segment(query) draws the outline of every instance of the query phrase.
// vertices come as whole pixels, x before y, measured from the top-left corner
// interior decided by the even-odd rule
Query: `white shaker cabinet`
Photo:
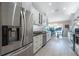
[[[33,53],[36,53],[42,46],[43,35],[41,34],[38,35],[33,37]]]
[[[33,7],[31,11],[33,15],[33,24],[39,24],[39,12],[34,8]]]
[[[47,32],[46,35],[47,38],[46,38],[48,42],[51,38],[51,32]]]

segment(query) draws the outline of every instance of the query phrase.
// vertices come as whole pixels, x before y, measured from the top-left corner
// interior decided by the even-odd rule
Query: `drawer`
[[[33,43],[37,43],[39,41],[34,39],[33,42]]]
[[[38,47],[33,47],[33,53],[35,53],[36,52]]]
[[[33,49],[33,53],[37,52],[40,48],[41,47],[40,44],[38,44],[34,46]]]
[[[36,43],[42,43],[43,39],[39,38],[35,39],[33,39],[33,43],[35,44]]]
[[[33,53],[34,53],[40,49],[42,47],[43,35],[39,35],[34,37],[33,38]]]
[[[38,49],[38,45],[39,44],[35,43],[33,45],[33,53],[35,53]]]
[[[38,38],[36,37],[34,37],[33,40],[34,43],[37,43],[38,42]]]
[[[33,47],[37,47],[38,45],[38,43],[34,43],[33,46]]]
[[[39,50],[42,46],[42,44],[38,44],[39,48]]]
[[[38,39],[39,38],[41,38],[42,40],[43,36],[44,35],[39,35]]]
[[[43,39],[43,35],[40,35],[38,38],[39,41],[42,41]]]
[[[39,44],[35,44],[34,43],[33,48],[34,53],[39,50],[42,46],[42,45],[38,43]]]

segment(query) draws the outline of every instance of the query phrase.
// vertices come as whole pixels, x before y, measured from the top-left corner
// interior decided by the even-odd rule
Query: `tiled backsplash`
[[[42,31],[43,30],[43,26],[39,25],[33,25],[33,31]]]

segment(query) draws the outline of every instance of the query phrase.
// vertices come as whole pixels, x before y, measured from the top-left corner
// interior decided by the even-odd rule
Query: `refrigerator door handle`
[[[26,38],[26,30],[27,32],[26,25],[26,11],[24,11],[24,41]]]
[[[12,18],[12,25],[14,25],[14,18],[16,7],[17,3],[14,3],[14,8]]]
[[[21,43],[23,47],[24,34],[24,15],[22,10],[21,13]]]

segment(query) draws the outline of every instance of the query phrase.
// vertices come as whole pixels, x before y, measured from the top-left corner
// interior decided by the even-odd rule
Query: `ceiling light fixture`
[[[50,6],[53,4],[50,2],[49,5]]]
[[[62,8],[65,10],[66,10],[66,8]]]

